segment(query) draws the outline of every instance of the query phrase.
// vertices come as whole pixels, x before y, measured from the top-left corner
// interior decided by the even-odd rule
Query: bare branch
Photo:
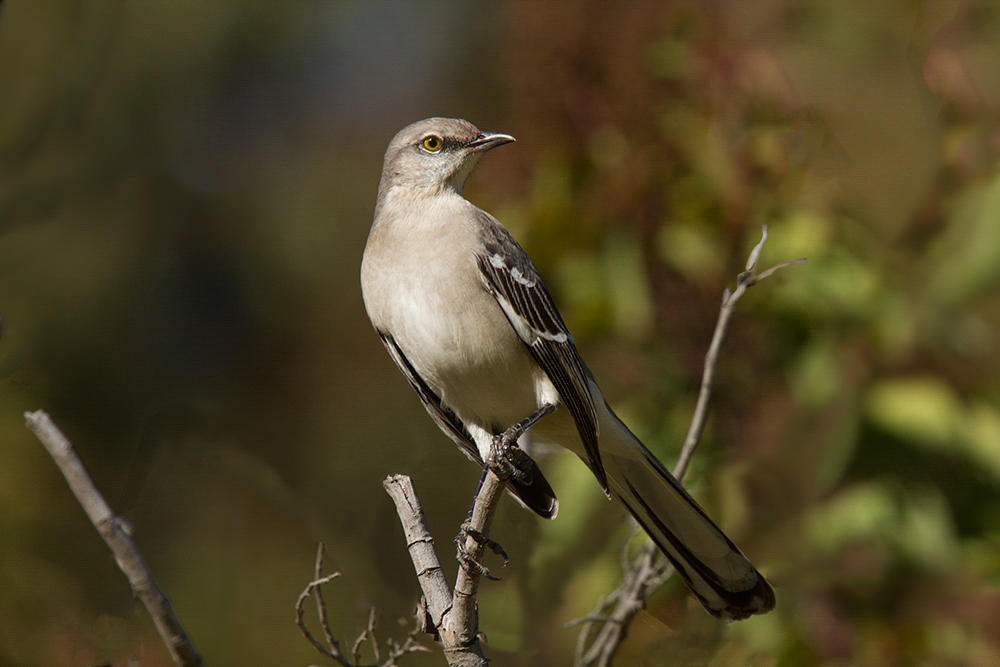
[[[444,620],[443,631],[455,634],[455,640],[459,645],[478,646],[478,616],[476,599],[481,572],[475,568],[459,567],[454,592],[453,607]],[[475,501],[471,516],[467,522],[471,530],[486,536],[506,484],[488,467]],[[482,557],[485,547],[484,542],[467,536],[463,546],[470,559],[477,561]]]
[[[312,634],[305,623],[304,616],[304,606],[309,597],[315,592],[320,590],[321,586],[341,576],[339,572],[324,576],[320,576],[320,568],[322,564],[322,554],[325,547],[320,543],[317,556],[317,563],[314,580],[310,581],[298,598],[295,605],[296,623],[302,633],[321,654],[334,660],[346,667],[352,667],[352,663],[341,654],[338,642],[333,637],[325,620],[321,622],[325,634],[328,639],[328,646],[326,646]],[[318,602],[319,609],[324,608]]]
[[[479,641],[475,608],[475,595],[478,578],[467,581],[461,568],[454,594],[449,588],[433,545],[433,539],[426,525],[422,509],[409,477],[402,475],[391,475],[384,480],[383,485],[395,504],[404,532],[409,553],[433,623],[438,632],[444,653],[450,666],[484,666],[488,664]],[[490,472],[477,497],[472,519],[473,526],[478,530],[486,530],[494,510],[486,505],[495,506],[503,487],[503,483]],[[481,546],[477,544],[465,545],[472,556],[476,557]],[[454,601],[462,598],[457,614],[450,613],[455,609]]]
[[[313,587],[315,594],[317,605],[317,614],[328,645],[334,649],[337,653],[340,653],[340,647],[333,634],[328,621],[327,615],[327,611],[322,591],[322,584],[319,584]],[[318,546],[314,569],[314,581],[320,581],[324,579],[322,574],[325,555],[325,544],[321,541]],[[322,583],[327,583],[337,576],[340,576],[338,572]]]
[[[389,655],[381,667],[397,667],[397,660],[408,653],[415,652],[430,652],[430,649],[418,642],[416,638],[422,631],[420,618],[415,619],[414,627],[407,636],[403,643],[399,644],[390,638],[386,643],[389,650]]]
[[[386,491],[393,500],[404,531],[408,551],[427,605],[427,610],[435,627],[439,626],[444,615],[452,606],[452,594],[433,546],[433,539],[427,526],[421,505],[409,477],[405,475],[391,475],[382,482]]]
[[[448,591],[421,510],[409,478],[401,475],[391,476],[384,481],[384,486],[393,498],[405,532],[412,560],[432,618],[449,665],[482,667],[489,663],[481,648],[476,597],[480,576],[489,574],[479,563],[486,546],[502,554],[502,549],[486,536],[507,480],[516,470],[517,439],[540,420],[556,409],[553,404],[546,404],[521,421],[495,436],[470,513],[463,525],[459,540],[459,571],[453,593]]]
[[[203,662],[187,635],[167,598],[157,584],[139,549],[132,538],[131,529],[125,519],[115,516],[94,483],[72,445],[44,411],[25,412],[26,425],[45,447],[64,476],[71,490],[97,530],[112,552],[119,567],[128,580],[133,591],[143,603],[153,619],[154,624],[175,663],[182,666],[201,666]]]
[[[762,226],[762,235],[760,240],[751,251],[748,257],[745,267],[745,271],[752,273],[756,270],[760,255],[767,240],[768,236],[768,230],[766,224]]]
[[[367,625],[352,645],[351,658],[345,656],[329,624],[321,587],[342,575],[338,572],[323,576],[322,572],[326,546],[321,542],[318,547],[313,581],[309,582],[295,603],[296,623],[304,637],[323,655],[335,661],[344,667],[360,667],[360,651],[366,640],[371,642],[374,662],[366,667],[397,667],[397,659],[408,653],[429,651],[417,641],[416,636],[421,631],[418,623],[410,633],[400,645],[391,639],[387,639],[388,656],[385,662],[381,662],[380,651],[375,634],[376,618],[375,606],[370,609]],[[326,646],[307,628],[304,618],[306,600],[315,593],[317,603],[317,612],[326,642]]]
[[[624,638],[628,627],[634,617],[644,606],[647,595],[660,586],[673,574],[674,570],[653,543],[647,543],[626,567],[621,585],[601,601],[590,615],[572,623],[585,625],[578,638],[574,665],[589,666],[607,667]],[[683,477],[704,431],[716,368],[721,348],[735,304],[750,287],[785,267],[805,263],[805,258],[781,263],[758,274],[756,271],[760,256],[768,237],[767,226],[763,225],[761,238],[748,255],[745,271],[738,275],[736,289],[724,291],[717,322],[705,359],[700,389],[691,423],[673,472],[679,482]],[[597,623],[600,627],[596,639],[589,641]]]
[[[749,286],[754,285],[762,281],[781,269],[791,266],[805,264],[808,260],[805,258],[798,258],[798,259],[780,263],[758,274],[753,282]]]
[[[574,664],[607,666],[623,640],[629,624],[634,617],[645,605],[645,599],[654,587],[663,584],[665,570],[672,572],[672,568],[664,559],[654,544],[647,543],[625,571],[621,585],[604,599],[589,617],[596,620],[587,624],[578,639]],[[588,646],[587,641],[596,624],[601,624],[596,637]]]
[[[672,473],[676,479],[682,480],[705,427],[716,367],[721,348],[735,304],[749,288],[780,269],[792,265],[804,263],[806,259],[799,259],[772,267],[759,275],[755,273],[760,254],[768,237],[767,226],[763,225],[761,239],[752,250],[746,264],[746,270],[738,276],[736,290],[725,289],[715,329],[705,359],[701,385],[693,417],[677,462]]]
[[[356,663],[360,661],[360,653],[363,643],[367,640],[371,641],[374,659],[377,664],[380,660],[380,654],[377,641],[375,636],[376,614],[376,609],[374,606],[370,608],[368,622],[366,629],[361,632],[355,641],[352,647],[352,660]]]

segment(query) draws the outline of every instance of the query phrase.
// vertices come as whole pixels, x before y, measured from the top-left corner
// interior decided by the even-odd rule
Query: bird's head
[[[507,134],[484,132],[466,120],[443,118],[429,118],[409,125],[398,132],[389,144],[384,160],[380,192],[384,192],[395,186],[402,186],[413,190],[415,194],[421,193],[432,194],[449,188],[461,193],[465,181],[483,153],[495,147],[515,141],[514,137]]]

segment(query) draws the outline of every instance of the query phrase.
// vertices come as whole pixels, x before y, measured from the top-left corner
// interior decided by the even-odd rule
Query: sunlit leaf
[[[612,314],[616,332],[626,338],[641,338],[649,332],[653,322],[653,306],[641,251],[635,238],[616,234],[610,236],[605,246],[603,256],[603,273],[606,279],[605,287],[612,309]]]
[[[894,525],[898,517],[896,505],[889,490],[876,483],[855,486],[838,494],[809,512],[806,525],[806,538],[811,546],[822,554],[831,552],[849,540],[869,537],[873,535],[882,535]]]
[[[690,280],[699,280],[706,276],[717,275],[721,273],[724,267],[724,259],[719,252],[718,238],[712,227],[694,222],[678,222],[669,223],[662,226],[657,236],[657,247],[660,257],[670,266],[679,271]]]
[[[935,265],[931,278],[927,282],[931,294],[936,302],[947,305],[958,305],[996,284],[1000,277],[1000,174],[986,184],[971,186],[957,202],[951,218],[951,224],[946,226],[934,249]]]
[[[869,389],[865,402],[867,416],[877,425],[901,437],[927,443],[943,443],[950,440],[956,433],[962,414],[962,408],[952,389],[942,378],[922,377],[882,380]]]

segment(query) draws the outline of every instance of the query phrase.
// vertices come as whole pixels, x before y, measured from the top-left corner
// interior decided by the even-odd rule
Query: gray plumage
[[[563,407],[540,421],[531,432],[532,439],[561,445],[580,455],[607,494],[620,500],[675,566],[683,579],[711,614],[734,620],[773,609],[775,595],[767,582],[659,462],[613,413],[581,358],[544,282],[528,256],[500,222],[462,197],[463,184],[484,152],[514,140],[510,135],[482,132],[465,120],[430,118],[405,127],[392,139],[386,152],[373,222],[362,263],[362,290],[368,315],[392,357],[416,391],[432,419],[471,458],[482,466],[494,436],[548,403]],[[526,506],[546,518],[554,518],[559,504],[541,472],[536,466],[525,481],[508,483],[510,492]]]

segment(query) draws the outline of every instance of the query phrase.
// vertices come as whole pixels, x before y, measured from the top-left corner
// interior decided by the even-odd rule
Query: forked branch
[[[429,652],[427,648],[415,639],[421,630],[418,623],[401,644],[390,639],[386,641],[387,654],[384,661],[375,635],[376,621],[376,608],[370,608],[367,626],[359,635],[352,645],[350,656],[345,655],[329,624],[322,586],[341,576],[338,571],[328,575],[322,575],[325,555],[325,545],[321,542],[318,546],[314,569],[314,577],[299,596],[295,606],[296,624],[309,642],[323,655],[333,660],[344,667],[396,667],[398,659],[404,655],[415,652]],[[324,636],[324,641],[320,641],[309,629],[305,621],[305,605],[309,598],[315,596],[317,616]],[[364,664],[360,662],[362,649],[366,642],[370,644],[374,662]]]

